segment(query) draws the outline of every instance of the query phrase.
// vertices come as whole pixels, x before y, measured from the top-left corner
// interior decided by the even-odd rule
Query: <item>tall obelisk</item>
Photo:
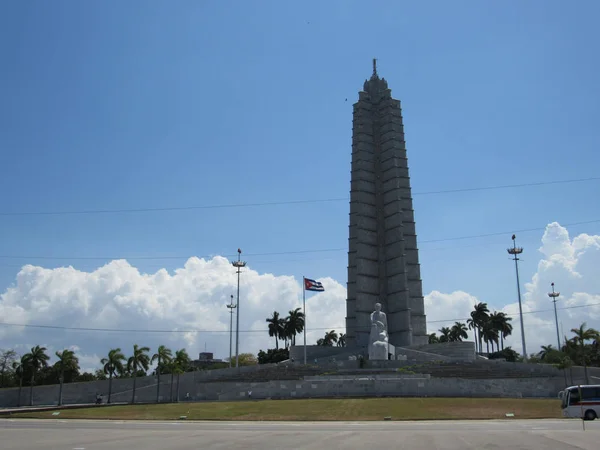
[[[376,60],[373,60],[373,73],[370,79],[365,81],[358,102],[354,103],[351,178],[346,332],[348,346],[367,348],[371,325],[370,316],[376,302],[382,303],[382,309],[387,315],[389,343],[398,347],[427,344],[428,340],[412,199],[402,116],[400,102],[392,97],[386,80],[377,74]]]

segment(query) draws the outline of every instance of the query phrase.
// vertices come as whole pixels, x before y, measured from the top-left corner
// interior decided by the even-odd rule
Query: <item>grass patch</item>
[[[130,405],[67,410],[62,410],[59,416],[52,416],[52,411],[15,414],[10,417],[17,418],[104,419],[127,420],[175,420],[184,415],[190,420],[232,420],[299,421],[354,420],[381,420],[386,416],[391,416],[393,420],[476,419],[504,419],[506,413],[514,413],[514,418],[522,419],[561,418],[560,401],[552,399],[495,399],[473,398],[367,398],[365,399],[309,399],[287,400],[264,400],[233,402],[218,402],[148,405]]]

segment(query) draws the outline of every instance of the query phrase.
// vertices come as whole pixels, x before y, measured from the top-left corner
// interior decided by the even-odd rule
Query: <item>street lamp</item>
[[[239,367],[239,320],[240,310],[239,305],[240,283],[240,277],[241,269],[246,266],[246,262],[241,261],[241,255],[242,251],[238,247],[238,260],[231,263],[237,270],[237,299],[236,306],[237,310],[236,319],[236,367]]]
[[[559,328],[558,323],[556,302],[560,294],[559,292],[555,292],[554,286],[554,282],[552,282],[551,285],[552,288],[552,292],[548,294],[554,304],[554,310],[556,327],[557,337],[558,349],[559,351],[561,347],[560,340]]]
[[[518,262],[518,255],[523,252],[523,248],[516,247],[516,235],[512,235],[513,244],[513,248],[507,249],[508,253],[514,256],[515,265],[518,296],[519,308],[520,319],[520,323],[522,338],[523,357],[526,362],[527,360],[527,353],[526,349],[524,327],[523,318],[521,297],[519,277]]]
[[[237,308],[237,305],[233,303],[233,295],[231,295],[231,300],[230,304],[226,305],[228,309],[229,307],[230,313],[230,339],[229,360],[229,366],[231,369],[232,365],[232,322],[234,310],[235,309]]]

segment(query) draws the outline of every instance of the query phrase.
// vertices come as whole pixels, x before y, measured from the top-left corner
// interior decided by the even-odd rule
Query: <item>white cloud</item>
[[[527,350],[529,354],[538,352],[541,345],[551,344],[557,347],[556,326],[552,302],[548,296],[553,281],[560,294],[557,306],[561,341],[564,335],[571,336],[570,329],[577,327],[583,322],[587,322],[588,327],[600,328],[600,278],[597,271],[600,266],[600,237],[581,234],[571,240],[567,229],[555,222],[547,226],[542,238],[542,244],[539,250],[541,258],[536,272],[531,279],[522,285],[522,302]],[[428,317],[428,332],[434,332],[443,326],[451,326],[453,322],[443,320],[450,318],[468,318],[474,304],[485,299],[478,299],[465,292],[459,291],[449,294],[433,291],[426,298],[426,310]],[[522,350],[518,302],[501,305],[487,304],[490,310],[501,310],[512,316],[513,334],[505,343],[521,353]],[[440,319],[443,322],[432,322]]]
[[[2,321],[18,324],[104,329],[115,331],[82,331],[21,327],[0,327],[0,347],[19,347],[20,353],[39,343],[47,347],[49,354],[66,347],[76,348],[83,368],[93,369],[110,348],[120,347],[127,355],[134,343],[150,346],[153,351],[162,343],[174,349],[185,347],[192,357],[205,350],[214,352],[216,357],[227,357],[229,353],[229,310],[225,307],[236,290],[237,278],[228,260],[218,256],[208,260],[191,257],[183,267],[170,274],[164,268],[153,274],[141,273],[124,260],[113,261],[89,274],[70,267],[49,269],[27,265],[18,273],[15,284],[7,289],[0,298],[0,315]],[[293,277],[259,273],[249,268],[242,272],[240,288],[240,330],[248,331],[240,334],[240,352],[256,352],[261,348],[266,349],[274,345],[266,330],[266,319],[275,309],[282,315],[297,307],[302,307],[301,283]],[[330,278],[320,279],[326,288],[324,293],[307,294],[308,343],[314,343],[324,332],[325,327],[343,326],[345,313],[345,288]],[[159,333],[150,330],[167,331]]]
[[[237,279],[228,260],[219,256],[208,260],[191,257],[183,267],[170,273],[162,269],[152,274],[143,273],[123,260],[116,260],[92,272],[83,272],[70,267],[51,269],[27,265],[18,273],[14,284],[0,296],[0,321],[19,324],[32,324],[117,330],[113,331],[81,331],[11,326],[0,326],[0,347],[12,347],[22,352],[37,344],[47,345],[50,354],[63,348],[75,346],[83,368],[90,370],[98,366],[99,360],[110,348],[121,347],[126,354],[131,352],[133,344],[148,345],[153,351],[162,343],[174,349],[185,347],[193,357],[205,350],[214,352],[216,357],[229,356],[229,311],[225,306],[236,291]],[[600,262],[600,237],[582,234],[571,240],[566,229],[552,222],[543,235],[537,272],[523,287],[524,311],[546,310],[552,306],[547,294],[553,280],[561,294],[559,305],[574,307],[600,302],[600,278],[596,275]],[[254,352],[274,346],[273,339],[268,337],[265,320],[275,310],[284,315],[290,310],[302,306],[302,290],[300,281],[291,276],[277,276],[257,273],[249,267],[241,275],[240,326],[240,352]],[[328,328],[344,332],[346,287],[331,278],[322,278],[326,290],[322,293],[307,293],[308,343],[314,343]],[[468,317],[473,305],[481,300],[468,293],[464,290],[447,293],[433,291],[425,297],[429,333],[451,324],[454,320]],[[529,353],[539,350],[539,345],[556,342],[554,318],[552,311],[525,315],[527,343]],[[559,311],[565,332],[586,320],[590,326],[598,327],[600,309],[600,305]],[[506,344],[521,350],[517,304],[488,306],[513,314],[514,335]]]
[[[427,322],[428,333],[432,333],[437,332],[440,328],[453,325],[455,321],[460,321],[465,322],[464,319],[468,317],[474,305],[480,301],[474,296],[464,291],[456,291],[448,294],[437,291],[433,291],[425,296],[425,309],[427,316]]]

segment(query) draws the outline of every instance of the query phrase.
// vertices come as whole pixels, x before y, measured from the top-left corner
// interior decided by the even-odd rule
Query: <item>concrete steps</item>
[[[547,368],[540,369],[534,365],[524,366],[519,365],[492,363],[488,364],[479,362],[474,363],[425,364],[406,368],[409,370],[431,374],[432,377],[443,378],[489,379],[512,378],[541,378],[556,377],[560,375],[558,370],[554,371]]]
[[[275,368],[271,367],[261,370],[249,373],[231,374],[219,377],[218,379],[205,381],[205,383],[218,382],[265,382],[277,380],[299,380],[306,376],[314,376],[324,372],[322,368],[315,367],[299,366],[283,365]]]

